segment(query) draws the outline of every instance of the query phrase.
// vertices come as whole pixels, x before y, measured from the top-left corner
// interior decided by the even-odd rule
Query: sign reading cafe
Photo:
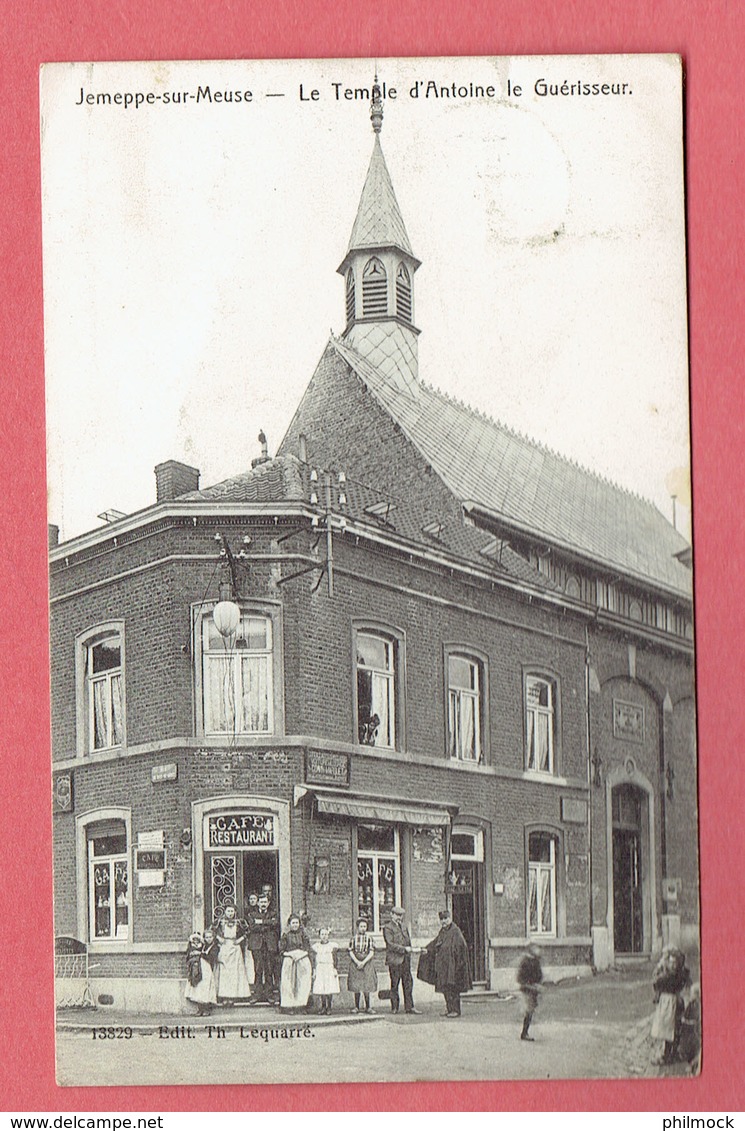
[[[211,815],[208,820],[208,842],[210,848],[225,847],[239,848],[264,847],[274,847],[274,819],[272,815],[249,813]]]

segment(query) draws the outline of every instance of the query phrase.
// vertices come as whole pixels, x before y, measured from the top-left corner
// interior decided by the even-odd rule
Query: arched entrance
[[[655,891],[653,794],[651,786],[629,757],[623,767],[610,775],[607,785],[608,827],[608,916],[614,954],[623,957],[650,953],[654,945],[654,934],[656,895]]]

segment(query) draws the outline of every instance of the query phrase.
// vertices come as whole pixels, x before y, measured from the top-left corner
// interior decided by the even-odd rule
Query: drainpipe
[[[593,820],[592,816],[593,806],[593,770],[591,756],[591,720],[590,653],[589,630],[585,624],[585,680],[586,702],[586,762],[588,789],[588,893],[590,938],[593,939],[593,839]]]

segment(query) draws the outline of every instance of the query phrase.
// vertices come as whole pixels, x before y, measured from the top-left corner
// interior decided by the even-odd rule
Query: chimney
[[[59,526],[48,522],[48,547],[50,550],[59,544]]]
[[[155,467],[156,485],[156,502],[173,500],[189,492],[199,490],[200,471],[195,468],[175,460],[169,460]]]

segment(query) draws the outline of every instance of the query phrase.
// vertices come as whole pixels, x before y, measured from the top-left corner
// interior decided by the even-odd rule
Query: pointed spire
[[[378,76],[376,71],[372,92],[372,101],[370,114],[373,130],[377,136],[382,131],[383,114],[383,105],[380,87],[378,81]]]

